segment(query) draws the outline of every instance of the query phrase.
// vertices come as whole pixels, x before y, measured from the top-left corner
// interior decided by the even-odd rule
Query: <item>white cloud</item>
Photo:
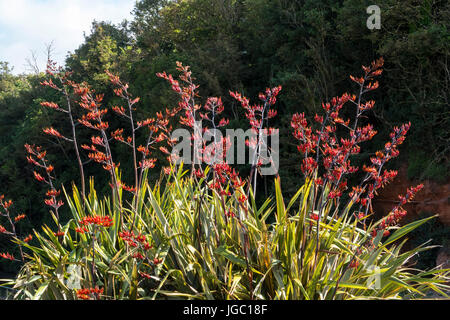
[[[27,57],[31,57],[31,51],[34,51],[40,60],[38,60],[44,67],[45,51],[45,45],[53,41],[54,58],[58,63],[62,64],[68,51],[73,51],[84,41],[83,32],[88,34],[93,20],[102,21],[109,21],[113,23],[118,23],[125,19],[130,19],[132,10],[134,6],[135,0],[12,0],[0,0],[0,61],[8,61],[14,68],[14,74],[26,71],[25,61]]]

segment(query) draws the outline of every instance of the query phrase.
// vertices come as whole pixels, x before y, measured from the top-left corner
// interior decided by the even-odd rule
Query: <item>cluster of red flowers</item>
[[[214,171],[216,175],[214,180],[210,182],[209,187],[217,192],[221,195],[231,196],[231,192],[228,190],[228,186],[231,186],[233,190],[236,190],[243,186],[245,183],[240,177],[236,170],[232,168],[226,163],[219,163],[214,165]]]
[[[24,239],[23,241],[25,242],[28,242],[32,240],[33,236],[30,234],[25,238]]]
[[[192,74],[189,66],[183,66],[181,62],[177,62],[176,70],[180,72],[179,81],[174,79],[170,74],[168,75],[164,72],[156,74],[157,76],[166,80],[170,83],[172,90],[181,97],[178,103],[177,112],[182,110],[184,115],[180,115],[179,123],[193,129],[192,141],[196,144],[194,147],[194,159],[193,172],[195,169],[195,164],[199,163],[204,152],[204,148],[202,136],[204,130],[200,130],[199,125],[199,120],[206,119],[213,120],[207,113],[221,113],[223,107],[222,102],[219,98],[209,98],[203,108],[208,112],[204,113],[197,112],[202,108],[201,104],[196,103],[198,85],[194,84]],[[217,161],[216,147],[224,141],[215,141],[211,145],[211,156],[208,160],[212,162]],[[174,163],[178,161],[178,155],[173,153],[171,155],[166,148],[160,148],[160,150],[169,155],[168,160]],[[217,125],[214,118],[214,127],[219,127],[229,122],[223,119]],[[201,166],[198,170],[202,171]]]
[[[80,226],[75,228],[75,231],[82,234],[89,231],[87,227],[89,225],[108,227],[112,226],[113,224],[112,218],[109,216],[101,216],[95,215],[93,216],[86,216],[81,219],[78,223]],[[60,236],[64,235],[63,231],[58,233],[54,234]]]
[[[183,66],[181,62],[177,62],[177,71],[181,72],[179,79],[185,85],[180,85],[180,81],[173,79],[172,75],[167,75],[166,72],[158,73],[155,75],[168,81],[172,87],[172,90],[181,96],[180,97],[179,108],[184,111],[185,116],[180,116],[180,124],[185,125],[193,129],[195,124],[196,118],[196,111],[200,109],[201,105],[196,104],[195,100],[198,95],[196,91],[199,87],[193,83],[192,73],[189,66]]]
[[[86,216],[78,222],[79,224],[84,226],[91,225],[101,226],[105,227],[109,227],[113,225],[112,217],[108,216],[101,216],[95,215],[93,216]]]
[[[304,158],[301,168],[303,173],[308,176],[314,173],[319,165],[319,161],[322,155],[325,172],[322,179],[318,180],[319,184],[326,182],[330,182],[334,184],[334,190],[329,194],[329,198],[340,197],[346,188],[346,182],[343,177],[347,174],[355,173],[358,169],[350,164],[349,157],[360,152],[359,144],[372,138],[376,133],[371,125],[362,127],[358,127],[358,121],[362,114],[374,106],[375,101],[362,102],[362,96],[367,92],[376,89],[377,85],[375,85],[371,82],[374,77],[380,75],[383,64],[383,60],[379,59],[369,67],[362,67],[365,73],[364,77],[358,79],[352,76],[351,79],[360,85],[360,89],[358,98],[345,92],[342,96],[333,98],[330,103],[321,103],[325,113],[325,117],[316,114],[314,120],[320,124],[320,129],[314,131],[308,124],[304,113],[298,114],[294,114],[291,123],[294,130],[294,137],[299,140],[298,150],[304,154]],[[344,121],[340,116],[339,113],[342,108],[348,101],[356,105],[356,114],[355,121],[352,128],[349,127],[350,119]],[[342,138],[338,139],[336,133],[338,124],[350,130],[350,138],[346,139]]]
[[[40,182],[43,182],[48,185],[50,189],[47,191],[46,196],[50,198],[44,199],[44,203],[49,206],[55,209],[55,213],[59,218],[58,209],[65,203],[61,200],[56,199],[60,195],[60,191],[55,189],[54,182],[56,178],[54,174],[54,167],[46,161],[46,151],[42,150],[40,146],[25,144],[25,148],[28,154],[27,159],[28,163],[29,163],[40,169],[44,172],[47,177],[47,179],[42,176],[39,172],[33,171],[34,178]]]
[[[59,231],[53,233],[55,237],[59,237],[64,236],[65,232],[64,234],[64,231],[59,230]]]
[[[84,202],[85,194],[85,183],[83,163],[80,155],[76,132],[76,126],[72,109],[71,89],[74,88],[76,89],[80,87],[77,85],[70,79],[72,72],[68,71],[64,71],[62,67],[57,67],[55,62],[48,60],[47,65],[46,74],[51,78],[40,83],[42,85],[51,88],[55,90],[64,97],[66,104],[65,109],[57,104],[58,103],[45,101],[39,104],[44,107],[60,112],[65,113],[72,127],[71,138],[67,138],[56,129],[52,127],[43,128],[44,133],[57,138],[73,143],[73,145],[77,159],[80,172],[81,184],[81,191],[82,199]],[[60,204],[53,198],[45,201],[46,204],[55,208]],[[53,79],[57,81],[58,85],[53,82]],[[39,180],[41,178],[35,177]]]
[[[423,188],[424,184],[420,184],[415,187],[411,187],[407,189],[406,196],[399,195],[399,199],[400,199],[399,203],[395,206],[387,216],[383,218],[378,226],[372,230],[372,236],[375,237],[379,231],[383,231],[383,235],[385,236],[389,235],[388,227],[397,225],[402,218],[408,213],[401,207],[409,202],[414,198],[415,194]]]
[[[155,257],[153,259],[148,259],[148,252],[153,247],[148,240],[146,236],[141,234],[135,235],[133,231],[123,231],[119,233],[120,238],[126,242],[129,247],[134,248],[133,254],[131,256],[136,259],[141,260],[147,259],[154,265],[159,265],[162,261],[162,259]],[[140,272],[142,276],[148,278],[150,277],[147,273]]]
[[[227,125],[230,119],[222,118],[219,121],[217,118],[224,110],[222,99],[215,97],[208,97],[203,107],[206,112],[199,112],[200,118],[210,124],[212,126],[203,128],[204,137],[212,136],[213,140],[208,146],[204,140],[202,147],[197,149],[204,162],[210,164],[222,163],[224,161],[227,150],[231,144],[230,140],[221,136],[216,136],[216,130]]]
[[[18,238],[15,225],[21,220],[27,216],[24,214],[20,214],[12,219],[11,215],[10,208],[13,204],[12,200],[5,200],[5,195],[0,195],[0,216],[5,217],[9,223],[11,231],[8,231],[4,226],[0,225],[0,234],[4,234],[13,237]],[[14,257],[8,253],[0,253],[0,257],[10,260],[14,260]],[[24,258],[20,243],[19,245],[22,261]],[[31,240],[31,235],[23,241],[27,242]]]
[[[111,82],[115,87],[114,91],[116,95],[124,100],[127,104],[128,110],[121,106],[112,106],[114,112],[131,122],[131,136],[124,138],[123,135],[124,129],[117,129],[111,134],[112,138],[119,142],[123,143],[132,148],[133,154],[135,173],[135,187],[128,187],[125,183],[120,183],[123,189],[135,194],[141,182],[138,176],[138,168],[142,169],[140,177],[142,177],[142,170],[155,167],[156,158],[149,158],[151,153],[150,149],[154,149],[154,144],[167,140],[170,145],[171,143],[169,137],[171,129],[169,125],[169,119],[175,115],[178,111],[177,109],[170,110],[166,108],[165,113],[159,111],[156,118],[148,118],[144,120],[135,122],[133,110],[136,110],[135,105],[140,101],[139,97],[133,98],[130,92],[128,91],[129,85],[121,81],[119,76],[115,75],[108,71],[105,71]],[[141,127],[147,127],[149,131],[145,145],[136,146],[136,139],[135,134]],[[136,150],[143,156],[137,164],[136,155]]]
[[[157,73],[157,76],[166,80],[171,84],[172,88],[180,97],[179,108],[184,111],[184,116],[180,116],[180,124],[187,126],[193,130],[192,140],[196,144],[194,147],[194,165],[191,172],[198,178],[205,178],[205,173],[200,165],[197,169],[195,166],[201,159],[212,166],[214,177],[213,182],[210,183],[210,188],[217,191],[222,195],[231,195],[231,192],[225,191],[229,181],[236,185],[240,185],[238,174],[227,165],[223,163],[227,148],[231,145],[229,139],[224,139],[222,135],[216,136],[216,130],[228,124],[229,120],[225,118],[217,119],[225,109],[221,98],[213,97],[209,97],[203,106],[203,113],[199,111],[202,107],[200,104],[196,104],[195,100],[198,95],[196,91],[198,86],[193,83],[192,74],[188,66],[184,66],[179,62],[177,62],[177,70],[181,73],[179,77],[180,81],[174,79],[171,74],[167,75],[165,72]],[[200,121],[209,123],[211,125],[200,129],[197,120],[197,114]],[[203,134],[210,135],[213,141],[207,145],[203,138]],[[176,161],[176,154],[171,154],[168,159],[173,162]],[[167,149],[161,148],[162,151],[169,154]],[[169,172],[169,167],[166,171]]]
[[[198,86],[193,83],[192,74],[189,67],[177,62],[177,69],[181,74],[178,81],[165,72],[157,73],[157,76],[167,80],[175,91],[180,97],[179,106],[184,112],[184,116],[180,116],[180,123],[193,129],[192,141],[197,144],[194,148],[194,164],[192,168],[192,174],[198,178],[205,178],[205,173],[201,166],[197,167],[195,165],[200,158],[211,166],[214,178],[208,183],[208,187],[222,196],[230,196],[235,194],[240,203],[245,203],[248,197],[237,190],[245,184],[237,172],[224,162],[224,156],[231,145],[230,139],[216,134],[216,130],[228,124],[230,120],[219,117],[225,109],[221,98],[208,97],[203,107],[195,102]],[[262,148],[265,146],[269,152],[267,145],[267,137],[262,137],[262,134],[269,135],[275,132],[273,128],[264,129],[264,122],[276,116],[277,112],[273,107],[281,90],[281,85],[273,88],[267,88],[264,93],[258,94],[262,104],[251,105],[249,100],[238,93],[230,91],[230,95],[240,102],[250,123],[252,131],[255,135],[245,142],[246,144],[255,150],[253,154],[251,175],[255,174],[256,179],[257,170],[265,160],[271,161],[271,159],[262,159]],[[197,125],[197,115],[201,121],[211,124],[200,131]],[[214,138],[213,142],[206,144],[204,136]],[[167,149],[160,149],[164,152],[168,153]],[[169,172],[170,168],[166,168],[164,172]],[[234,216],[234,213],[228,215]]]
[[[55,84],[52,79],[46,80],[40,83],[42,85],[51,88],[59,92],[67,95],[67,90],[66,86],[72,86],[75,84],[68,79],[73,72],[65,71],[63,72],[61,67],[57,68],[55,62],[49,61],[48,60],[47,65],[46,74],[54,78],[60,82],[60,86]],[[72,116],[70,106],[69,104],[68,109],[66,109],[54,102],[42,101],[40,105],[47,108],[61,112],[66,114],[70,114],[70,118]],[[44,133],[70,142],[74,142],[74,140],[66,137],[53,127],[43,128]]]
[[[14,256],[8,253],[0,253],[0,257],[5,259],[13,261],[15,260]]]
[[[96,288],[92,288],[78,289],[76,293],[77,294],[77,298],[84,300],[99,299],[102,294],[103,296],[104,289],[102,288],[94,287]]]
[[[26,216],[25,214],[21,214],[17,216],[14,218],[14,221],[17,222],[24,219]]]
[[[266,161],[271,162],[271,158],[269,154],[266,160],[264,159],[261,151],[264,146],[270,153],[270,149],[267,145],[267,138],[262,136],[263,135],[268,136],[278,132],[278,130],[273,128],[264,128],[264,123],[277,115],[277,111],[273,107],[277,101],[277,97],[283,87],[279,86],[272,88],[266,88],[265,93],[259,93],[258,97],[262,102],[262,104],[257,104],[251,105],[249,99],[239,93],[230,91],[229,94],[240,103],[246,112],[245,114],[249,122],[252,131],[257,137],[252,137],[246,141],[247,146],[251,147],[254,151],[252,162],[252,166],[257,168],[261,167],[263,160]],[[256,170],[252,169],[253,173],[256,178]]]
[[[11,207],[13,203],[12,200],[10,200],[4,201],[5,197],[4,195],[0,195],[0,205],[6,210],[10,207]]]
[[[308,124],[304,113],[294,114],[292,118],[291,125],[294,130],[294,137],[299,141],[298,150],[304,154],[304,158],[301,167],[301,169],[305,176],[311,176],[318,168],[321,157],[324,171],[323,177],[319,177],[315,182],[319,185],[330,183],[334,186],[328,195],[329,199],[340,197],[347,186],[344,176],[355,172],[359,169],[350,164],[349,157],[360,152],[359,144],[372,138],[376,133],[371,125],[362,127],[358,127],[358,120],[364,112],[371,109],[374,105],[374,101],[363,103],[362,98],[363,94],[374,89],[374,86],[366,86],[366,82],[370,80],[377,75],[381,74],[381,67],[384,61],[380,59],[370,67],[362,67],[365,71],[365,76],[357,81],[360,85],[360,92],[359,97],[345,93],[342,96],[331,99],[331,102],[326,103],[322,103],[322,107],[325,112],[325,116],[315,115],[314,120],[320,125],[320,129],[314,131]],[[355,121],[352,128],[349,127],[350,119],[344,121],[339,114],[340,111],[347,102],[351,102],[356,105],[356,114]],[[349,139],[338,138],[336,133],[337,129],[337,124],[349,129],[350,135]],[[351,76],[352,80],[357,79]]]
[[[360,186],[354,187],[352,193],[350,194],[354,199],[356,203],[360,203],[361,207],[365,207],[365,215],[371,207],[371,202],[375,195],[377,190],[389,183],[396,177],[398,171],[392,170],[387,170],[381,171],[386,162],[398,156],[399,152],[397,146],[403,143],[406,134],[410,127],[410,123],[402,125],[400,128],[396,127],[390,136],[392,141],[386,143],[384,150],[377,151],[374,157],[370,158],[372,165],[368,166],[363,166],[363,170],[367,173]],[[366,184],[364,188],[362,188],[363,184]],[[367,193],[363,196],[361,195],[365,192]]]
[[[103,168],[111,173],[111,175],[115,177],[114,169],[120,165],[113,162],[106,131],[109,127],[108,122],[104,121],[103,118],[108,112],[107,108],[101,109],[101,105],[104,95],[102,94],[95,94],[91,88],[85,84],[77,84],[73,83],[74,92],[80,97],[79,105],[88,112],[82,116],[82,118],[77,121],[85,127],[98,131],[102,137],[92,137],[91,140],[92,144],[90,146],[86,145],[80,146],[90,152],[87,157],[96,162],[102,164]],[[98,146],[103,148],[103,151],[99,151]]]
[[[376,133],[372,125],[358,126],[359,119],[367,111],[372,109],[376,103],[372,100],[363,101],[364,94],[378,88],[378,82],[373,79],[381,74],[384,61],[380,58],[367,67],[363,66],[364,75],[360,77],[350,76],[351,80],[359,85],[359,96],[346,93],[339,97],[333,98],[330,103],[323,103],[324,116],[315,115],[314,120],[319,124],[320,128],[315,130],[309,125],[304,113],[294,114],[290,123],[294,130],[294,136],[299,142],[298,149],[304,156],[301,169],[305,176],[312,177],[316,175],[315,182],[325,192],[325,186],[330,187],[326,200],[338,198],[342,196],[343,191],[347,189],[346,175],[356,172],[358,168],[350,164],[350,156],[360,153],[360,144],[373,138]],[[397,176],[397,171],[383,169],[385,163],[399,155],[398,146],[402,144],[410,127],[410,122],[394,128],[390,136],[390,141],[386,143],[384,149],[377,152],[370,158],[371,164],[362,168],[365,175],[358,186],[353,187],[349,194],[352,202],[360,205],[355,214],[358,220],[363,220],[373,208],[371,203],[378,190],[393,180]],[[389,226],[395,225],[406,212],[400,206],[410,199],[421,188],[420,184],[417,188],[409,189],[406,197],[402,197],[400,205],[394,208],[392,212],[382,221],[374,233]],[[343,120],[338,113],[348,101],[357,107],[354,122],[350,126],[350,120]],[[338,125],[348,129],[349,138],[337,138]],[[319,212],[310,215],[313,220],[320,220],[321,196],[319,202]]]
[[[265,93],[260,93],[259,97],[263,104],[250,105],[249,99],[239,93],[230,91],[229,94],[235,99],[240,102],[241,106],[246,110],[246,116],[250,124],[252,129],[255,133],[259,133],[263,126],[263,122],[268,119],[275,117],[278,112],[274,109],[270,108],[275,104],[277,100],[277,96],[283,87],[279,86],[273,88],[267,88]]]
[[[147,240],[146,236],[141,234],[135,235],[133,231],[121,231],[123,232],[119,232],[119,236],[131,247],[135,248],[140,247],[144,250],[146,251],[152,248],[152,245]]]

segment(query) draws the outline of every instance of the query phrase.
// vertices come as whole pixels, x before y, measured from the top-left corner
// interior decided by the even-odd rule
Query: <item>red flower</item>
[[[139,99],[141,98],[137,97],[136,98],[130,101],[131,106],[132,105],[137,103],[141,100]]]
[[[53,102],[41,102],[40,105],[46,107],[53,109],[58,110],[59,108],[58,104],[57,104]]]
[[[144,258],[144,256],[140,253],[138,252],[134,254],[133,253],[132,257],[135,258],[139,260],[143,260]]]
[[[40,174],[35,171],[33,171],[33,172],[35,179],[39,181],[39,182],[43,182],[46,181],[45,178],[43,178]]]
[[[92,288],[78,289],[76,293],[77,293],[77,298],[85,300],[89,300],[93,298],[99,298],[99,296],[103,294],[104,289],[102,287],[100,290],[97,286],[96,288]]]
[[[139,167],[144,168],[144,169],[151,168],[155,167],[155,162],[158,160],[154,158],[150,159],[145,159],[141,162],[140,160],[139,163]]]
[[[75,231],[78,233],[85,234],[83,233],[88,232],[87,228],[83,227],[78,227],[74,229],[76,230]]]
[[[53,190],[48,190],[46,194],[46,196],[51,197],[56,197],[60,195],[60,191],[59,191],[55,189],[51,189]]]
[[[234,218],[236,216],[234,212],[230,211],[228,211],[224,214],[228,217]]]
[[[121,106],[114,106],[113,105],[112,110],[118,114],[123,116],[124,114],[125,116],[125,112],[126,112],[124,108]]]
[[[149,279],[151,279],[151,275],[143,272],[139,271],[139,274],[143,277]]]
[[[81,225],[96,225],[105,227],[109,227],[113,225],[112,218],[109,216],[86,216],[78,223]]]
[[[204,178],[204,174],[202,170],[200,169],[196,169],[198,170],[194,170],[194,173],[196,177],[200,179],[203,178]]]
[[[45,199],[44,202],[45,204],[54,208],[57,209],[63,205],[64,203],[64,202],[60,200],[58,201],[53,197],[49,199]]]
[[[57,130],[52,127],[48,128],[44,128],[43,131],[43,132],[49,135],[56,136],[54,137],[60,138],[64,138]]]
[[[5,211],[6,210],[13,204],[12,200],[4,201],[3,202],[4,196],[5,195],[0,195],[0,205],[4,207]]]
[[[247,202],[247,197],[245,195],[241,195],[238,199],[239,202],[244,203],[246,200]]]
[[[0,253],[0,257],[13,261],[15,260],[14,256],[8,253]]]
[[[14,220],[16,222],[17,222],[25,218],[27,216],[25,214],[21,214],[21,215],[16,216]]]
[[[62,231],[58,231],[54,233],[54,236],[58,237],[63,236],[64,236],[65,233]]]

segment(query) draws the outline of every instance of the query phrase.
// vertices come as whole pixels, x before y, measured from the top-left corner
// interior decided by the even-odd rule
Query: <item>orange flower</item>
[[[113,105],[112,110],[118,114],[123,115],[125,115],[125,109],[121,106],[114,106]]]
[[[245,195],[241,195],[238,199],[239,202],[244,203],[246,200],[247,202],[247,197]]]
[[[84,225],[92,225],[92,224],[105,227],[109,227],[113,225],[113,222],[111,217],[107,216],[85,216],[80,222],[79,220],[79,224]]]
[[[60,207],[65,203],[62,201],[61,200],[57,201],[53,198],[50,199],[46,199],[45,198],[44,203],[47,205],[52,207],[56,209]]]
[[[104,139],[98,136],[92,136],[91,138],[92,144],[94,144],[102,146],[104,145],[103,140]]]
[[[127,185],[121,182],[121,185],[122,189],[126,190],[127,191],[132,193],[136,192],[136,188],[134,187],[127,186]]]
[[[89,300],[94,297],[93,295],[95,294],[98,299],[99,297],[99,296],[103,294],[103,288],[99,289],[97,286],[96,288],[92,288],[78,289],[76,293],[77,293],[77,297],[80,299],[87,300]]]
[[[56,197],[60,195],[60,191],[53,189],[52,190],[48,190],[46,194],[46,196],[51,197]]]
[[[41,102],[40,105],[46,107],[53,109],[59,109],[59,108],[58,104],[57,104],[53,102]]]
[[[33,172],[35,179],[39,181],[39,182],[43,182],[46,181],[45,178],[43,178],[40,174],[35,171],[33,171]]]
[[[85,227],[79,227],[75,228],[75,230],[78,234],[79,233],[83,234],[88,231]]]
[[[0,205],[2,205],[6,211],[13,203],[12,200],[4,201],[3,203],[4,195],[1,195],[0,198]]]
[[[38,166],[39,164],[30,156],[25,157],[27,158],[28,163]]]
[[[11,260],[11,261],[15,260],[14,256],[8,253],[0,253],[0,257],[4,258],[5,259]]]
[[[14,220],[16,222],[17,222],[25,218],[27,216],[25,214],[21,214],[21,215],[16,216]]]
[[[166,149],[168,148],[162,147],[158,148],[164,153],[169,154],[171,153]]]
[[[140,98],[138,97],[137,96],[134,100],[130,101],[131,106],[132,105],[138,102],[139,102]]]
[[[144,258],[144,256],[140,253],[138,252],[134,254],[133,253],[132,258],[134,258],[139,260],[143,260]]]
[[[155,165],[156,159],[144,159],[144,161],[143,162],[139,162],[140,167],[145,168],[143,169],[148,168],[153,168]]]
[[[50,128],[45,128],[44,127],[43,132],[49,135],[52,135],[58,138],[63,138],[63,137],[57,130],[52,127],[48,127]]]

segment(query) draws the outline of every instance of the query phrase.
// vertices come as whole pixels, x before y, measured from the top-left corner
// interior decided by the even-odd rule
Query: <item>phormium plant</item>
[[[291,122],[298,149],[305,157],[300,165],[305,180],[291,200],[282,196],[280,177],[275,178],[275,194],[260,206],[255,203],[257,176],[263,163],[264,134],[277,132],[266,123],[276,115],[275,106],[281,87],[269,88],[259,95],[262,104],[251,104],[249,99],[236,92],[229,92],[243,107],[254,135],[246,144],[253,150],[251,174],[245,180],[217,150],[232,148],[229,139],[217,135],[218,130],[228,124],[228,120],[220,117],[225,107],[219,97],[208,97],[202,106],[190,69],[178,62],[177,69],[181,74],[178,80],[163,72],[156,75],[168,81],[179,97],[178,107],[158,113],[156,117],[137,121],[135,111],[140,98],[132,96],[127,85],[117,76],[107,72],[115,93],[126,107],[114,105],[111,109],[130,124],[127,132],[123,128],[111,129],[104,117],[109,109],[102,106],[103,95],[95,93],[87,84],[70,81],[71,74],[49,63],[48,78],[43,84],[61,92],[67,103],[65,109],[50,101],[41,104],[67,114],[72,130],[70,139],[54,128],[45,128],[43,132],[74,144],[81,182],[81,191],[73,184],[71,193],[55,184],[55,168],[46,161],[44,149],[27,144],[28,161],[36,167],[35,178],[49,186],[45,203],[51,207],[56,229],[45,225],[33,235],[21,237],[14,228],[24,214],[13,217],[11,200],[0,197],[0,212],[7,224],[0,225],[0,232],[10,237],[20,248],[22,267],[17,277],[9,282],[15,299],[282,299],[382,299],[420,298],[434,291],[446,297],[449,269],[416,270],[409,262],[414,255],[432,247],[424,245],[408,250],[404,249],[406,235],[433,217],[399,226],[399,221],[406,213],[402,206],[411,200],[423,185],[408,189],[391,211],[378,221],[373,219],[372,200],[380,189],[395,178],[396,171],[384,169],[387,162],[397,156],[410,124],[394,128],[389,141],[362,168],[362,177],[357,185],[349,186],[348,177],[359,170],[351,164],[352,156],[359,153],[362,144],[377,133],[371,125],[360,126],[363,114],[374,107],[375,101],[365,99],[365,95],[378,87],[377,77],[382,73],[383,60],[379,59],[363,69],[362,77],[350,77],[358,86],[357,94],[346,93],[323,104],[324,114],[315,116],[312,126],[303,114],[294,114]],[[178,142],[171,135],[170,121],[179,115],[179,124],[193,131],[190,138],[198,157],[210,165],[194,162],[189,168],[166,148]],[[89,159],[100,164],[110,174],[111,196],[98,197],[92,176],[86,189],[81,149],[87,150]],[[126,144],[131,149],[133,180],[130,187],[122,181],[119,164],[113,161],[111,145],[115,141]],[[154,183],[147,180],[147,172],[156,165],[152,153],[158,149],[168,155],[169,165],[163,168],[161,178]],[[88,144],[78,144],[76,122],[97,133]],[[69,221],[60,221],[58,210],[62,205],[61,188],[71,213]],[[340,112],[348,104],[354,111],[353,119],[342,119]],[[74,119],[73,109],[75,105],[87,111],[80,119]],[[145,128],[145,145],[138,145],[138,134]],[[205,133],[213,137],[209,145],[200,139]],[[0,258],[15,260],[14,255],[4,252]],[[132,201],[125,201],[123,190],[130,193]],[[199,121],[208,125],[199,131],[196,125]],[[271,215],[275,222],[267,222]]]

